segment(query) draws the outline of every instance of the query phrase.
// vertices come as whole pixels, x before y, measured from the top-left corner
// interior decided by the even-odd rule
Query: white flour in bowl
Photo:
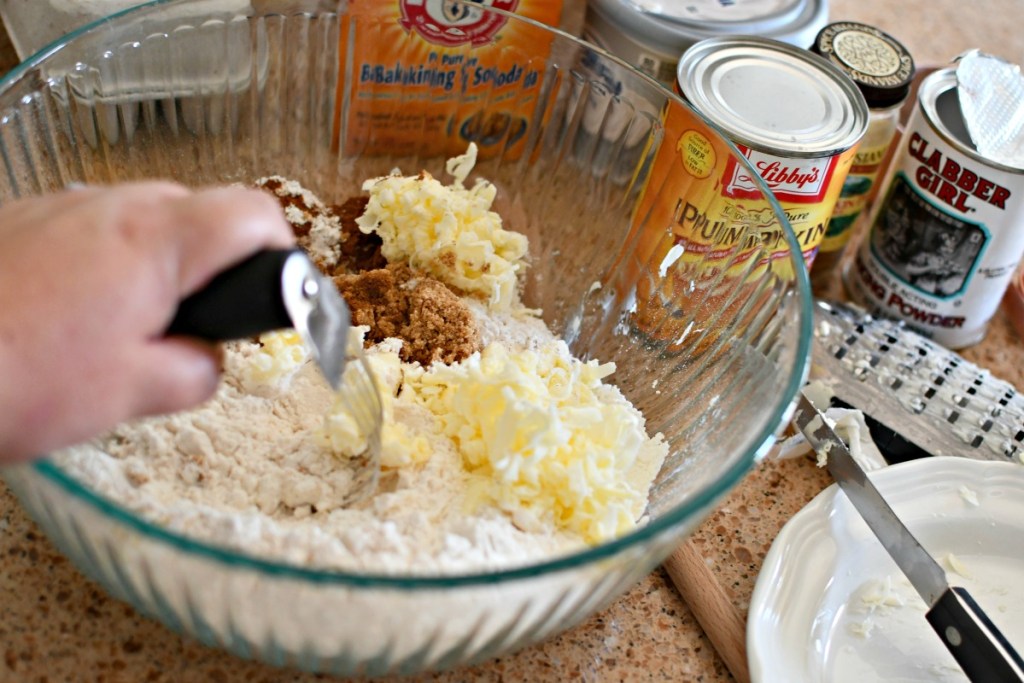
[[[334,430],[335,398],[294,333],[276,333],[227,345],[224,379],[215,398],[195,410],[128,423],[93,441],[54,454],[55,462],[110,499],[172,530],[247,553],[306,566],[399,574],[443,574],[500,569],[531,563],[619,535],[642,520],[648,489],[668,450],[660,435],[648,438],[642,416],[606,378],[612,366],[576,361],[536,315],[518,304],[463,298],[478,333],[480,350],[456,363],[425,366],[398,358],[404,342],[391,338],[369,346],[366,354],[379,383],[385,408],[381,483],[376,494],[356,506],[342,507],[353,483],[353,462],[345,456],[349,433]],[[368,328],[353,328],[359,343]]]

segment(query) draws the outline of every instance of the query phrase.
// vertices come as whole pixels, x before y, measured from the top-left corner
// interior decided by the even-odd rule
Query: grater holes
[[[873,368],[877,368],[881,361],[881,357],[877,354],[872,354],[869,360],[869,365]]]
[[[990,419],[986,419],[984,423],[983,423],[981,427],[982,431],[987,432],[991,431],[992,427],[994,426],[994,422]]]
[[[847,352],[847,347],[841,346],[835,351],[834,356],[837,359],[841,359],[845,357]]]
[[[933,398],[936,394],[937,393],[935,388],[934,387],[930,387],[925,391],[924,396],[929,399]]]
[[[903,379],[896,377],[890,385],[890,389],[891,388],[895,390],[901,388],[903,385]]]
[[[977,394],[977,388],[973,386],[966,389],[966,393],[973,396]]]
[[[1015,440],[1021,442],[1019,441],[1024,441],[1024,430],[1019,430],[1015,436]]]
[[[961,414],[958,410],[951,410],[947,418],[947,421],[952,424],[956,422],[959,418]]]
[[[984,437],[978,433],[973,439],[970,445],[975,448],[980,447],[984,441]]]

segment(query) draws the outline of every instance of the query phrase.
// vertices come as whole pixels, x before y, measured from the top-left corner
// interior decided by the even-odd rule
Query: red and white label
[[[488,44],[508,20],[496,13],[486,12],[476,7],[451,0],[400,0],[401,25],[408,30],[414,30],[430,43],[452,47],[469,43],[475,45]],[[511,12],[516,9],[520,0],[475,0],[476,5],[491,7]]]
[[[831,178],[840,155],[806,159],[785,158],[752,150],[742,146],[738,146],[779,201],[799,203],[817,203],[823,200],[829,188]],[[734,159],[729,158],[723,180],[725,194],[730,197],[741,198],[758,198],[762,194],[747,169],[743,167]]]

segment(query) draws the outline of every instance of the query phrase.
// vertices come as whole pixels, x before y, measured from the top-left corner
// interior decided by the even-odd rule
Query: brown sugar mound
[[[480,335],[470,310],[459,298],[440,281],[414,272],[406,264],[393,264],[386,267],[357,274],[335,275],[334,281],[350,306],[353,325],[369,325],[366,343],[376,344],[391,336],[403,340],[400,356],[404,362],[417,362],[426,366],[438,361],[448,364],[461,361],[479,349],[481,345]]]

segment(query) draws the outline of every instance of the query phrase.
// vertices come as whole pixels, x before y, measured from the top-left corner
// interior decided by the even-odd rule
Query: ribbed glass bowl
[[[167,530],[106,499],[47,460],[3,472],[21,502],[63,552],[111,593],[180,632],[240,655],[313,671],[371,675],[452,667],[506,653],[571,627],[624,592],[666,557],[705,517],[771,444],[805,375],[811,330],[810,291],[796,239],[775,202],[763,196],[759,223],[710,214],[708,225],[727,224],[702,253],[680,248],[681,204],[702,196],[713,179],[649,177],[662,154],[676,153],[679,135],[663,125],[668,115],[690,112],[679,98],[611,57],[553,29],[474,4],[469,9],[502,25],[500,49],[522,67],[521,78],[494,79],[486,89],[414,85],[393,89],[389,98],[370,99],[353,44],[358,36],[405,60],[435,60],[415,31],[350,13],[347,3],[263,3],[273,14],[253,9],[217,12],[217,3],[196,0],[150,4],[85,28],[27,60],[0,82],[0,202],[57,190],[71,183],[104,183],[162,176],[193,185],[244,182],[272,173],[296,178],[328,201],[356,195],[362,180],[397,167],[409,174],[424,168],[443,178],[444,160],[475,139],[482,151],[475,174],[495,182],[506,226],[529,235],[532,256],[524,296],[579,357],[616,362],[612,379],[646,415],[650,432],[663,432],[671,450],[650,494],[649,522],[615,541],[509,571],[449,576],[368,575],[295,566],[222,548]],[[470,42],[445,48],[446,63],[471,64],[481,45]],[[717,132],[691,113],[689,128],[717,140]],[[439,102],[432,116],[416,103],[432,97]],[[764,186],[732,147],[736,163]]]

